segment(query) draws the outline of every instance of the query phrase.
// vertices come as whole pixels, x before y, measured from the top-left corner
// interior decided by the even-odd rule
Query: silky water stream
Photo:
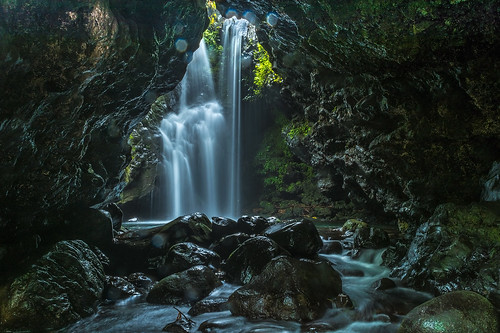
[[[190,318],[196,323],[191,332],[219,332],[223,333],[266,332],[272,333],[291,332],[380,333],[389,333],[396,332],[403,315],[414,307],[431,298],[428,294],[399,286],[385,290],[376,290],[374,284],[381,279],[389,276],[390,270],[381,265],[383,250],[361,250],[355,258],[351,257],[352,252],[352,239],[343,240],[344,250],[338,254],[320,254],[323,258],[328,259],[342,276],[343,291],[352,301],[355,309],[329,308],[321,319],[307,323],[270,320],[253,320],[231,315],[230,311],[207,313]],[[163,305],[154,305],[147,303],[144,296],[136,296],[108,305],[101,305],[96,314],[60,331],[61,332],[161,332],[165,325],[176,320],[178,312],[173,306]],[[228,298],[238,286],[225,283],[210,294],[207,298]],[[176,306],[181,311],[187,315],[190,306]]]

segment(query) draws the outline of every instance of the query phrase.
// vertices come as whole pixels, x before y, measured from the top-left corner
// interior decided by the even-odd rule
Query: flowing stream
[[[289,332],[313,332],[317,331],[343,333],[389,333],[396,332],[402,318],[400,313],[405,313],[417,305],[429,299],[430,295],[402,287],[398,287],[386,290],[376,290],[372,284],[389,275],[389,270],[385,267],[380,265],[383,250],[364,250],[357,259],[352,259],[348,247],[341,254],[321,255],[332,262],[335,268],[342,274],[343,292],[350,297],[355,306],[354,310],[346,309],[328,309],[323,317],[315,321],[302,324],[297,322],[268,320],[250,320],[243,317],[234,316],[228,311],[201,314],[191,318],[196,324],[192,332],[242,333],[247,332],[266,332],[270,333]],[[178,312],[172,306],[164,305],[154,305],[146,303],[144,297],[133,297],[111,305],[101,306],[96,314],[60,331],[61,332],[161,332],[165,325],[176,320]],[[229,297],[238,286],[224,284],[210,294],[209,298]],[[184,313],[189,312],[189,307],[185,306],[176,307]]]

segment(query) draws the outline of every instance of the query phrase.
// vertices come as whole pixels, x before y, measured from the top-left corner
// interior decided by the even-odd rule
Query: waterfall
[[[242,139],[241,135],[242,131],[241,124],[241,53],[242,39],[247,33],[248,20],[233,18],[225,20],[223,28],[224,36],[223,47],[224,51],[223,60],[223,72],[221,85],[224,95],[226,108],[230,111],[231,127],[230,136],[231,148],[229,162],[230,177],[229,200],[230,211],[234,217],[241,209],[241,153],[242,149],[241,144]]]
[[[205,213],[209,216],[221,216],[236,217],[240,215],[241,181],[241,50],[242,38],[246,33],[246,20],[229,19],[224,25],[224,46],[222,82],[221,87],[224,107],[217,101],[206,47],[203,41],[193,55],[181,84],[181,95],[177,112],[169,114],[162,120],[160,128],[163,142],[163,160],[165,180],[161,211],[163,211],[167,220],[198,211]]]
[[[225,122],[221,105],[215,100],[214,86],[205,45],[202,40],[199,48],[194,52],[192,60],[188,66],[185,76],[181,82],[181,94],[178,112],[169,114],[162,120],[160,130],[162,135],[165,176],[164,210],[168,219],[198,211],[211,215],[218,214],[223,204],[219,188],[223,182],[221,172],[223,156],[223,137]]]

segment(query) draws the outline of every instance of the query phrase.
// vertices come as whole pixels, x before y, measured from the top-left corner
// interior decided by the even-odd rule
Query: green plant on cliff
[[[288,135],[287,125],[283,125],[288,121],[283,117],[279,117],[276,126],[269,130],[265,136],[255,158],[255,164],[259,174],[263,176],[264,187],[266,188],[265,200],[270,200],[284,196],[284,197],[302,202],[310,202],[314,196],[313,192],[316,192],[314,173],[312,167],[302,162],[296,157],[293,154],[285,142],[284,135]]]
[[[272,67],[268,53],[260,43],[257,43],[257,49],[254,51],[253,56],[255,64],[254,73],[254,88],[253,92],[255,96],[261,95],[263,88],[267,87],[271,87],[273,84],[280,83],[283,81],[282,77],[275,73]]]
[[[203,33],[203,38],[207,47],[212,71],[217,74],[219,67],[220,60],[223,52],[223,49],[221,41],[221,35],[222,21],[220,15],[217,10],[214,1],[207,1],[207,11],[209,19],[209,25]]]
[[[293,122],[289,125],[285,127],[285,131],[289,139],[293,139],[297,137],[302,138],[306,137],[310,133],[312,129],[308,121],[304,121],[302,122]]]

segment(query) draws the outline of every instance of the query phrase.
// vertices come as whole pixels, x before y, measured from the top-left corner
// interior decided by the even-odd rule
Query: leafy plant
[[[253,55],[255,63],[254,74],[254,95],[257,96],[261,94],[264,87],[269,87],[276,83],[281,83],[283,80],[281,76],[274,72],[272,65],[270,61],[268,52],[264,48],[260,43],[257,43],[257,50],[255,50]]]

